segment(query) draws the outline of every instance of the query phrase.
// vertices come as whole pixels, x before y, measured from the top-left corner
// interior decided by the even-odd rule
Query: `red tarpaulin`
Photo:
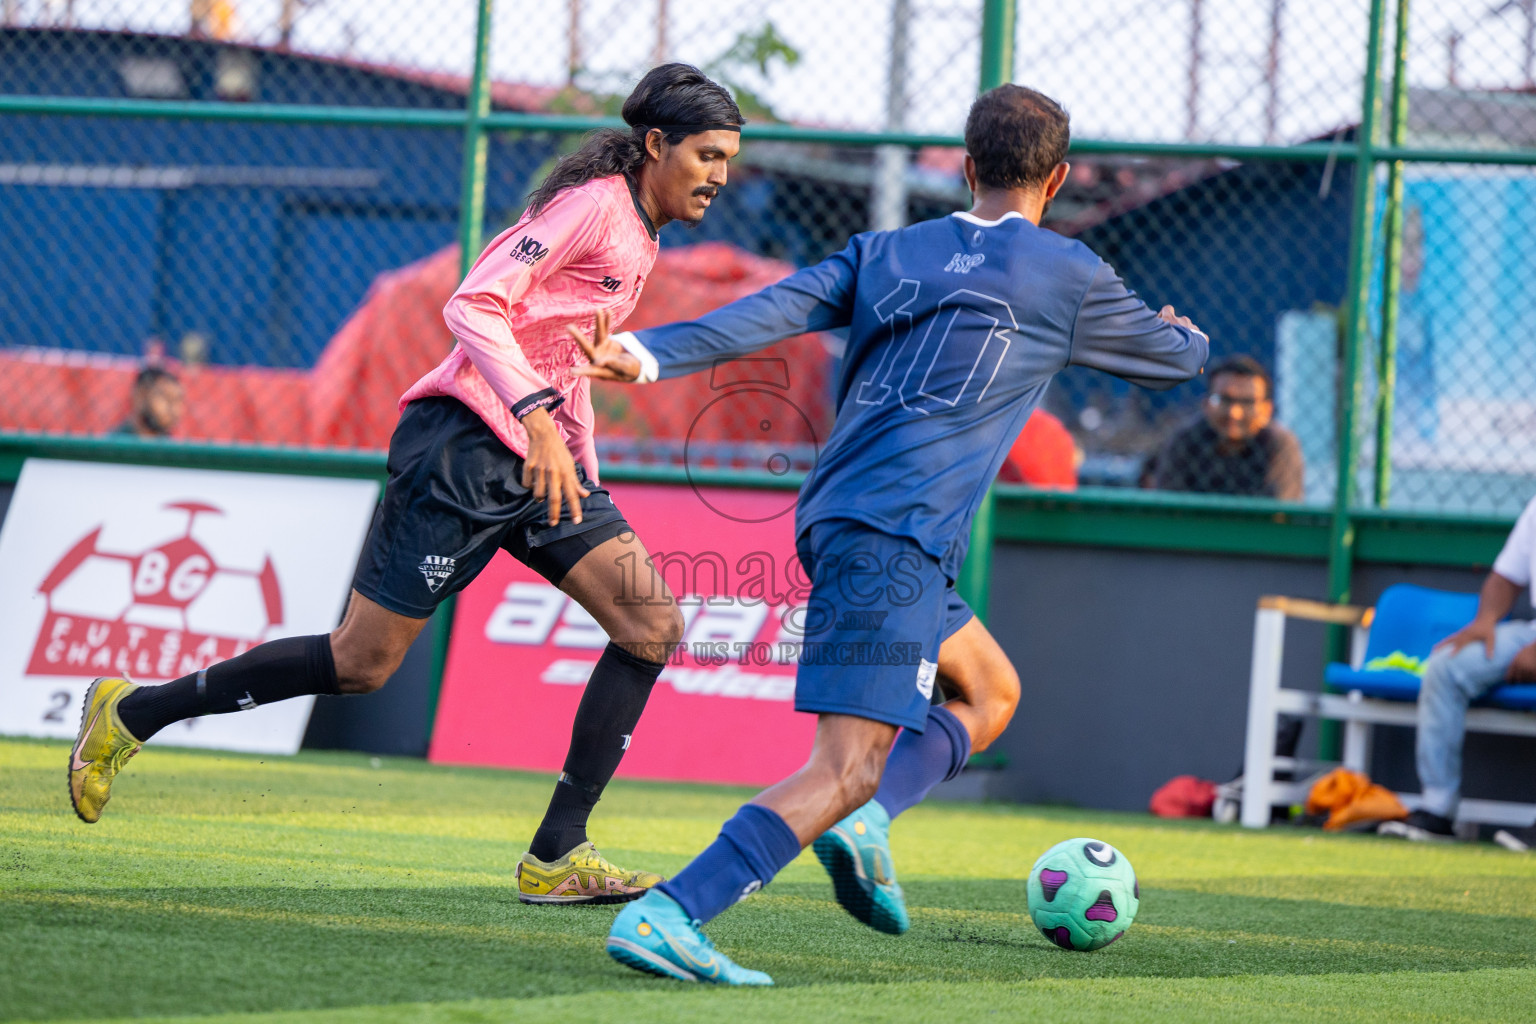
[[[312,371],[248,367],[169,365],[184,379],[187,411],[176,437],[247,443],[385,449],[397,419],[397,397],[440,360],[453,343],[440,313],[458,281],[458,248],[452,247],[377,278],[360,306],[330,341]],[[684,440],[691,430],[696,440],[793,442],[824,439],[831,422],[829,358],[816,336],[805,336],[776,345],[759,356],[783,361],[720,374],[703,374],[639,388],[600,383],[593,389],[599,436]],[[113,429],[129,417],[131,383],[139,363],[123,357],[45,349],[0,350],[0,373],[7,382],[7,401],[0,404],[0,430],[99,435]],[[789,264],[752,255],[723,242],[663,249],[636,310],[624,327],[633,329],[694,317],[783,278],[794,269]]]

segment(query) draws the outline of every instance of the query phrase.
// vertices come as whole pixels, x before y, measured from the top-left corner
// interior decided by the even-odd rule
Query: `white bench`
[[[1275,735],[1280,714],[1337,720],[1344,724],[1343,766],[1365,773],[1370,759],[1372,725],[1417,726],[1417,704],[1407,701],[1367,697],[1358,690],[1338,694],[1281,688],[1281,679],[1286,621],[1293,618],[1352,628],[1351,665],[1358,669],[1364,661],[1374,609],[1276,596],[1260,597],[1255,618],[1240,820],[1245,827],[1259,828],[1269,824],[1272,806],[1303,803],[1314,781],[1335,764],[1275,756]],[[1490,823],[1526,826],[1536,820],[1536,804],[1463,799],[1458,809],[1458,824]],[[1536,737],[1536,713],[1475,706],[1467,711],[1466,731]],[[1274,780],[1276,770],[1289,771],[1300,781],[1288,782]],[[1419,803],[1417,794],[1397,794],[1411,809]]]

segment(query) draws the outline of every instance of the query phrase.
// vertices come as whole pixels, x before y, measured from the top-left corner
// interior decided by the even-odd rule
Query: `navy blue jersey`
[[[1166,388],[1198,374],[1209,350],[1205,335],[1160,320],[1086,245],[1042,229],[1015,213],[993,223],[959,213],[897,230],[856,235],[842,252],[696,320],[636,332],[639,343],[655,358],[662,379],[687,374],[804,332],[847,328],[848,341],[836,387],[836,424],[799,496],[796,533],[823,519],[850,518],[917,542],[955,579],[966,554],[970,520],[1051,377],[1069,364],[1093,367],[1147,387]]]

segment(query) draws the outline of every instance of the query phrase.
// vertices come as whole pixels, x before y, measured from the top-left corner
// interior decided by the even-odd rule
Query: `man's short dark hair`
[[[1014,84],[1003,84],[981,95],[972,105],[966,123],[964,135],[966,147],[976,166],[977,184],[988,188],[1001,189],[1037,188],[1044,185],[1055,167],[1065,159],[1070,143],[1069,115],[1057,102],[1035,90]]]
[[[1273,380],[1268,370],[1254,358],[1244,355],[1239,355],[1226,358],[1207,369],[1208,386],[1214,392],[1218,377],[1224,374],[1234,376],[1258,378],[1265,383],[1264,400],[1273,400],[1274,396]]]
[[[161,366],[144,366],[137,374],[134,381],[134,390],[147,390],[162,381],[168,381],[180,384],[179,377],[171,371]]]

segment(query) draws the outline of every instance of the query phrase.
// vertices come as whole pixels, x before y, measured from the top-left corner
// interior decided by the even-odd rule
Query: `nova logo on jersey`
[[[524,235],[515,245],[510,254],[511,258],[531,266],[539,262],[549,254],[549,248],[530,236]]]
[[[968,274],[971,270],[985,262],[985,254],[981,253],[971,254],[955,253],[944,269],[947,272],[963,274]]]
[[[609,292],[617,292],[623,284],[622,280],[611,277],[604,276],[599,283],[601,288]]]

